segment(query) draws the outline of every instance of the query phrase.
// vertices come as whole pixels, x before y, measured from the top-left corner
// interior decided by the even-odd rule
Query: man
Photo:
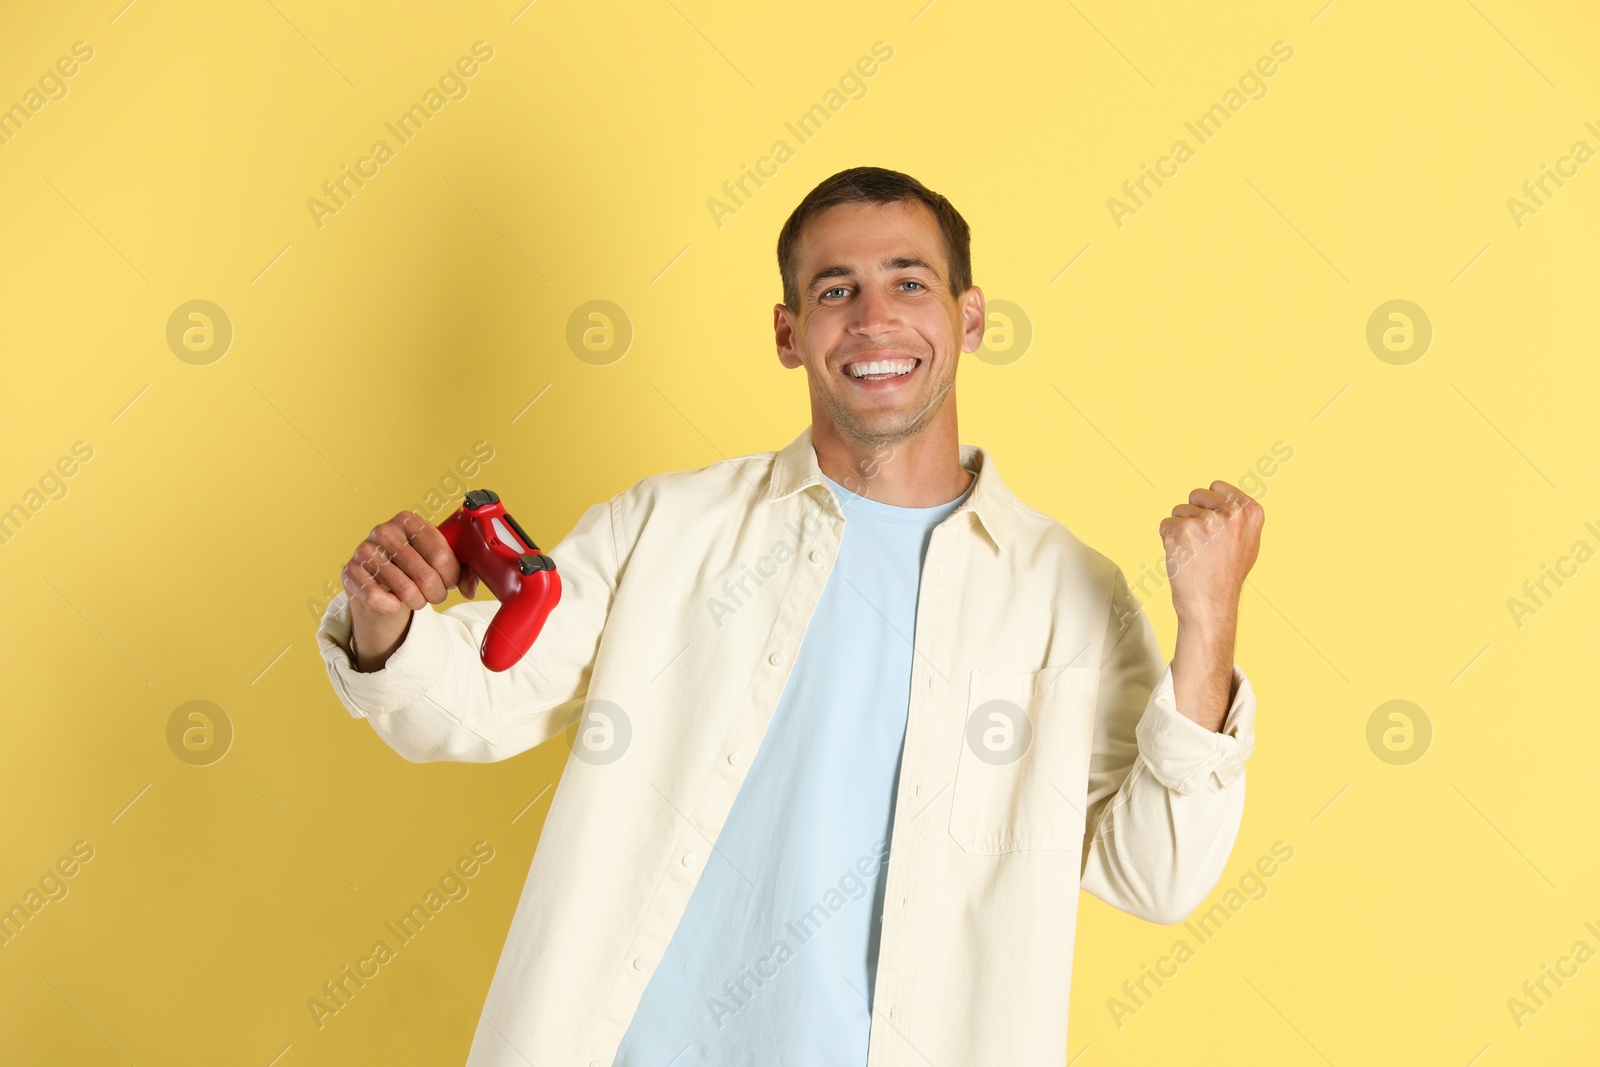
[[[899,172],[857,167],[824,180],[793,212],[777,242],[785,300],[773,310],[778,359],[807,373],[813,423],[783,449],[650,477],[587,512],[553,550],[565,594],[527,657],[503,675],[485,671],[477,654],[494,602],[434,610],[452,587],[476,591],[431,524],[403,511],[357,546],[318,638],[340,700],[408,760],[501,761],[578,726],[472,1045],[468,1067],[512,1065],[1062,1064],[1079,887],[1154,923],[1179,923],[1217,883],[1240,826],[1255,704],[1247,679],[1232,663],[1238,595],[1258,550],[1262,508],[1225,481],[1195,491],[1160,522],[1179,631],[1170,667],[1119,568],[1008,491],[986,449],[958,444],[954,385],[958,358],[982,343],[985,297],[971,282],[969,227],[946,199]]]

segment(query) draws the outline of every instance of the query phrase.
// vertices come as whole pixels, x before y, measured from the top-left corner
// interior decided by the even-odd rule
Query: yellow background
[[[0,907],[18,902],[77,840],[95,855],[0,953],[7,1064],[445,1064],[462,1062],[566,751],[560,740],[499,766],[408,765],[337,704],[315,651],[313,608],[369,526],[417,503],[479,439],[496,451],[474,483],[498,490],[540,544],[554,545],[587,506],[650,474],[782,446],[809,418],[803,376],[773,355],[774,239],[787,213],[821,177],[860,163],[904,169],[951,198],[973,226],[976,281],[1032,321],[1032,347],[1003,366],[968,358],[960,375],[961,440],[989,446],[1013,489],[1134,574],[1161,556],[1157,523],[1197,485],[1240,478],[1280,440],[1294,451],[1266,483],[1264,549],[1244,595],[1238,656],[1261,700],[1245,821],[1215,899],[1280,839],[1295,857],[1135,1015],[1115,1025],[1106,1002],[1185,935],[1083,900],[1068,1049],[1078,1064],[1571,1064],[1594,1061],[1600,1025],[1600,962],[1590,962],[1519,1029],[1505,1002],[1600,922],[1594,678],[1600,563],[1589,563],[1519,629],[1505,603],[1581,539],[1600,550],[1600,481],[1593,468],[1600,162],[1591,161],[1519,229],[1505,203],[1600,122],[1599,16],[1582,3],[1162,5],[906,2],[783,9],[708,1],[362,4],[108,2],[12,6],[0,47],[0,105],[18,100],[79,39],[95,54],[0,152],[5,231],[0,268],[0,508],[10,508],[80,439],[94,454],[0,551],[6,681]],[[480,839],[496,849],[470,889],[319,1030],[305,1004]],[[480,39],[495,57],[335,215],[315,225],[306,204]],[[1425,308],[1436,335],[1422,360],[1394,367],[1366,347],[1367,317],[1392,298]],[[567,317],[593,298],[625,308],[636,337],[622,360],[595,367],[567,348]],[[236,733],[223,760],[192,767],[167,747],[167,719],[190,699],[220,705]],[[167,347],[168,316],[194,298],[223,307],[235,336],[223,359],[191,366]],[[1391,766],[1367,747],[1368,717],[1393,698],[1420,705],[1435,733],[1422,760]],[[1281,39],[1295,54],[1209,144],[1183,130]],[[784,131],[880,39],[895,52],[809,144]],[[1183,136],[1197,154],[1120,229],[1105,202]],[[705,202],[782,137],[795,157],[718,228]],[[1169,651],[1174,623],[1164,593],[1149,611]]]

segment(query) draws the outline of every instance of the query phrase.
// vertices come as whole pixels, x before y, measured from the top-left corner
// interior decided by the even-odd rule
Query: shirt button
[[[693,868],[696,863],[696,858],[694,854],[685,854],[681,861],[684,867],[689,868]]]
[[[643,958],[635,958],[632,962],[633,969],[637,971],[641,971],[645,969],[646,963]]]
[[[728,754],[727,761],[730,765],[737,766],[742,764],[744,758],[742,753],[736,752]]]
[[[775,666],[780,665],[783,661],[783,653],[775,652],[769,656],[769,663]]]
[[[809,559],[813,562],[819,562],[824,558],[824,553],[818,549],[813,549],[809,555]]]

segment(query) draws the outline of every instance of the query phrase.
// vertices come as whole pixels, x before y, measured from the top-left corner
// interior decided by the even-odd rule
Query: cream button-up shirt
[[[338,699],[407,760],[502,761],[577,727],[472,1045],[467,1067],[609,1064],[687,903],[772,716],[836,556],[845,519],[822,479],[808,427],[783,449],[648,477],[588,511],[552,550],[564,591],[531,651],[509,671],[493,674],[480,665],[478,645],[498,605],[490,598],[415,612],[405,639],[380,672],[357,673],[350,662],[348,596],[335,597],[319,626],[318,642]],[[986,449],[962,444],[959,461],[978,478],[968,499],[933,530],[922,571],[914,634],[911,691],[893,821],[867,1067],[1063,1064],[1079,888],[1152,923],[1181,922],[1217,884],[1240,828],[1256,701],[1247,678],[1234,666],[1232,702],[1217,733],[1179,714],[1158,639],[1117,566],[1008,490]]]

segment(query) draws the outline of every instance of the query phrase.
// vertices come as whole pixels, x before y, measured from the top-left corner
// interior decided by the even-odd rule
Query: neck
[[[873,446],[841,434],[832,421],[813,419],[812,442],[821,472],[855,494],[898,507],[934,507],[957,499],[971,484],[975,476],[962,467],[955,419],[938,418],[908,439],[891,445]]]

